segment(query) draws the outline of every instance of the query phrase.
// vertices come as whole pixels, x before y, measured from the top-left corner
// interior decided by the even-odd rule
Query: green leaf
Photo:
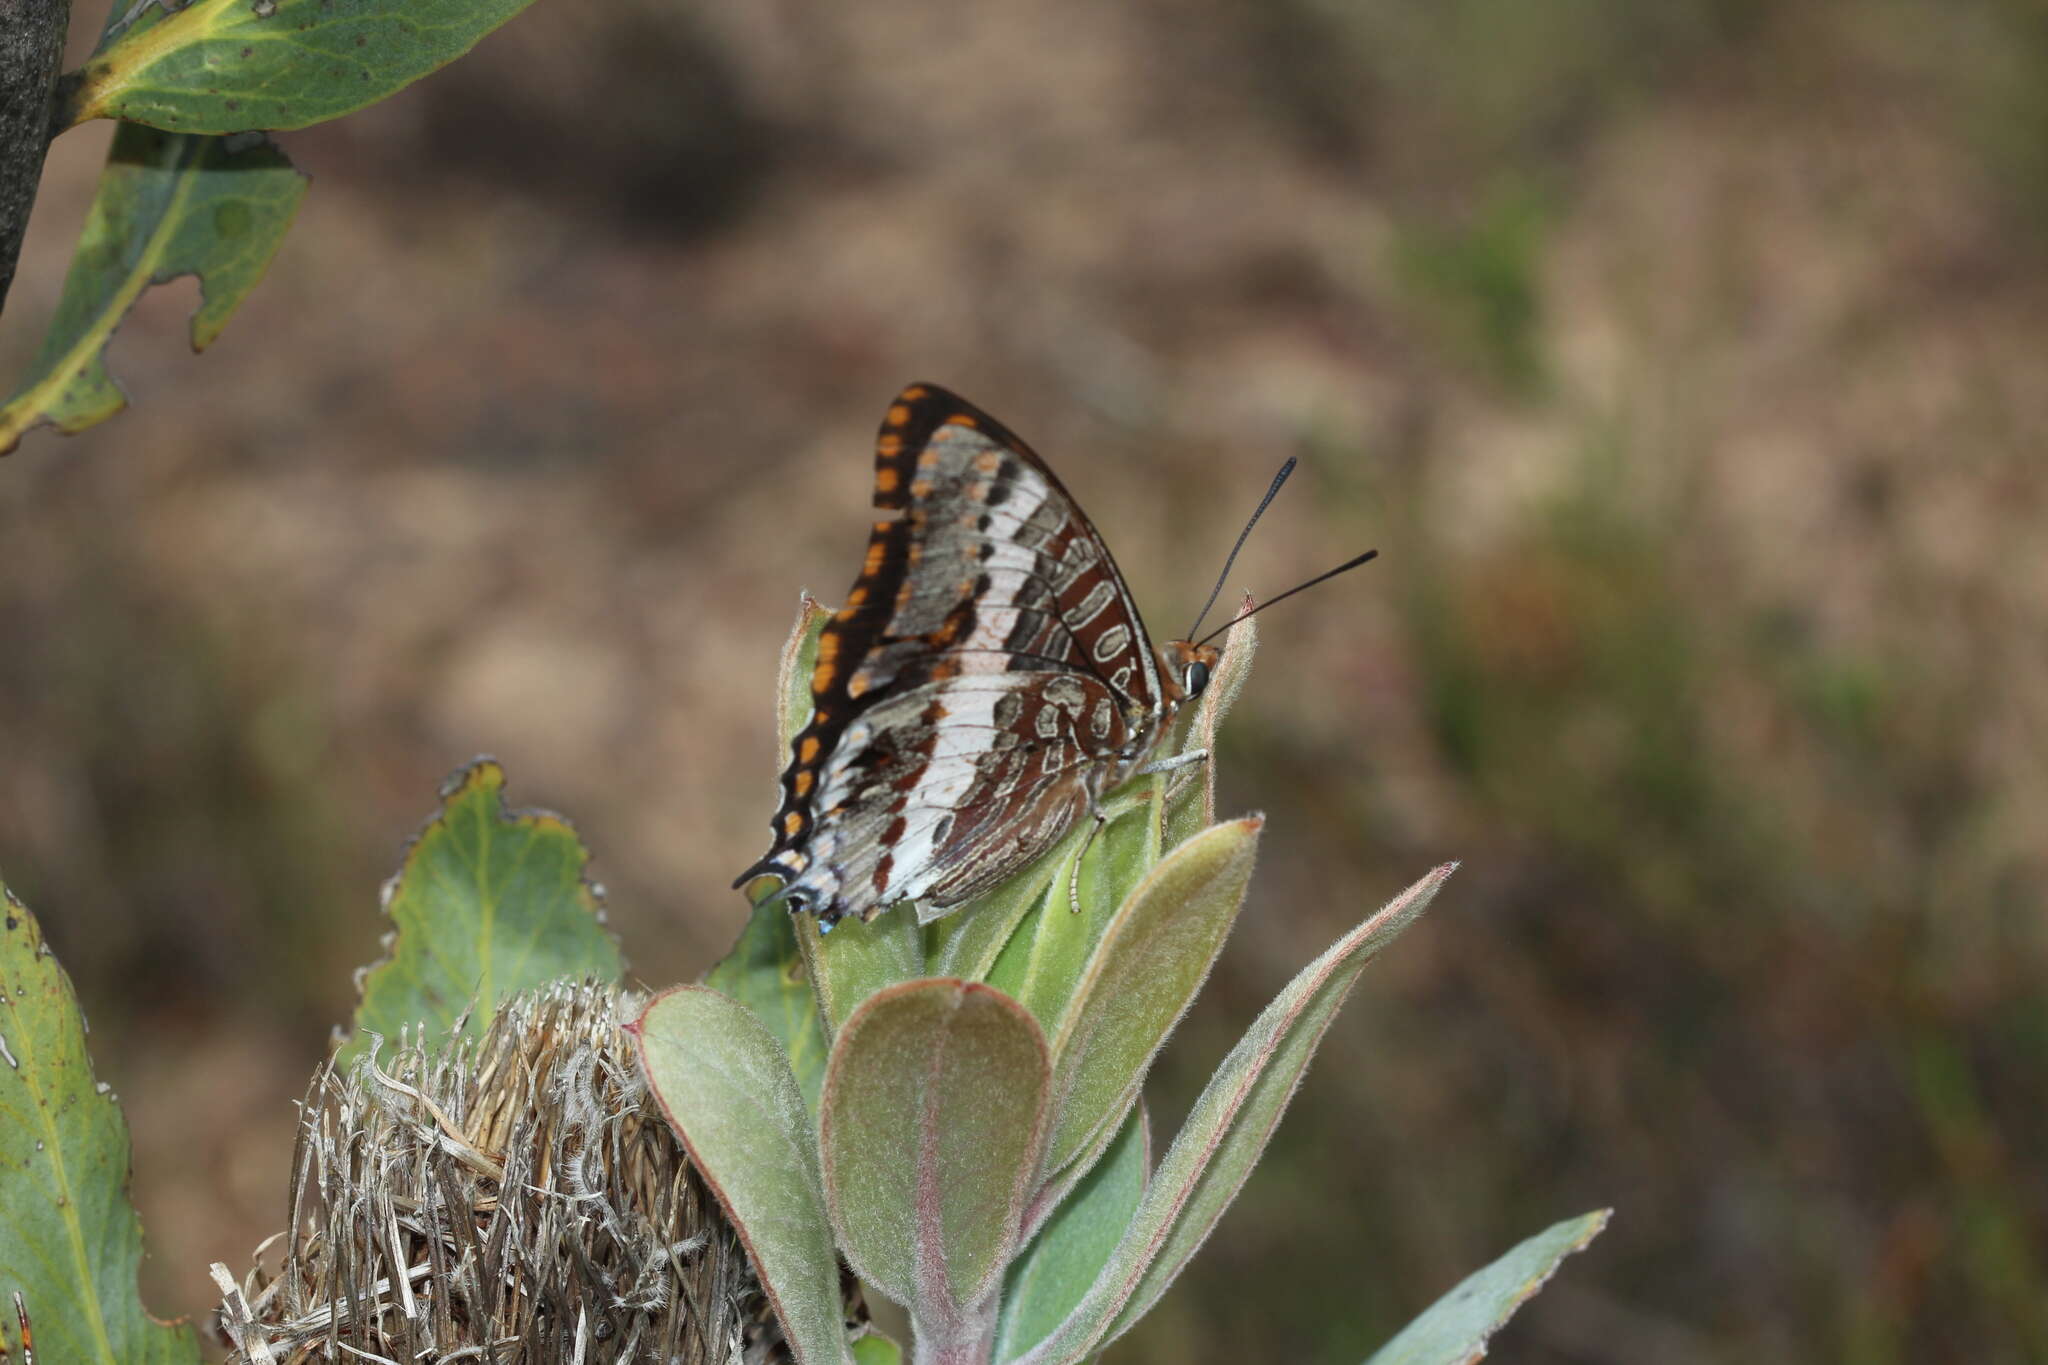
[[[1246,683],[1256,650],[1258,623],[1249,617],[1256,603],[1248,593],[1242,601],[1234,626],[1225,634],[1222,654],[1198,703],[1181,751],[1206,750],[1210,756],[1198,774],[1172,784],[1176,795],[1168,803],[1166,846],[1173,847],[1215,823],[1215,785],[1217,730]]]
[[[659,995],[629,1030],[634,1034],[649,1087],[736,1231],[800,1365],[849,1360],[837,1264],[821,1181],[814,1128],[780,1044],[751,1010],[705,986],[683,986]]]
[[[413,842],[395,879],[386,886],[386,909],[396,929],[387,957],[367,972],[355,1021],[357,1036],[342,1053],[351,1059],[367,1046],[366,1032],[394,1036],[406,1026],[424,1026],[430,1039],[452,1041],[458,1021],[467,1012],[466,1036],[479,1036],[503,998],[565,978],[618,979],[623,968],[616,943],[603,926],[599,892],[583,878],[589,855],[562,817],[542,812],[508,812],[503,801],[504,772],[495,761],[482,758],[454,776],[443,790],[443,810]]]
[[[1014,1359],[1053,1330],[1082,1300],[1120,1242],[1142,1197],[1148,1174],[1149,1140],[1143,1106],[1134,1109],[1108,1150],[1062,1202],[1007,1274],[995,1351],[996,1361]]]
[[[952,1323],[988,1298],[1017,1247],[1024,1204],[1045,1136],[1049,1067],[1044,1039],[1032,1017],[1011,999],[983,984],[932,978],[899,985],[870,999],[848,1020],[833,1048],[819,1120],[826,1197],[842,1250],[861,1278],[911,1310],[922,1329]]]
[[[1066,872],[1071,865],[1071,850],[1063,843],[997,887],[926,928],[927,974],[975,980],[986,979],[1004,948],[1028,914],[1043,910],[1056,891],[1058,908],[1067,909]]]
[[[1118,909],[1089,962],[1052,1042],[1054,1129],[1045,1168],[1056,1172],[1081,1153],[1101,1130],[1118,1125],[1157,1052],[1205,980],[1236,917],[1250,879],[1263,820],[1256,817],[1214,826],[1186,842],[1153,869]]]
[[[114,117],[182,133],[230,133],[250,129],[294,129],[331,119],[381,100],[467,52],[479,39],[521,11],[532,0],[195,0],[162,19],[129,28],[97,52],[69,82],[59,128],[96,118]]]
[[[841,920],[828,934],[821,932],[817,918],[808,914],[793,916],[793,927],[819,998],[826,1030],[835,1031],[867,1000],[884,989],[925,976],[922,932],[908,906],[885,910],[869,922],[853,918]]]
[[[811,1113],[815,1115],[823,1076],[828,1042],[817,996],[812,988],[808,960],[789,913],[779,905],[766,908],[758,903],[772,892],[773,879],[759,878],[747,890],[755,905],[735,947],[707,974],[706,983],[753,1009],[784,1046]],[[788,760],[791,740],[807,724],[811,705],[808,679],[815,660],[818,637],[830,614],[807,594],[801,594],[795,623],[782,651],[777,684],[777,772]]]
[[[705,983],[749,1007],[783,1046],[809,1110],[815,1116],[825,1069],[828,1045],[816,997],[811,988],[790,914],[779,905],[756,906],[733,949],[706,975]]]
[[[1485,1356],[1488,1339],[1552,1276],[1566,1257],[1580,1250],[1605,1229],[1613,1210],[1600,1210],[1556,1224],[1519,1244],[1492,1264],[1466,1278],[1370,1358],[1366,1365],[1469,1365]]]
[[[28,382],[0,410],[0,454],[13,449],[25,431],[45,423],[71,434],[111,417],[126,402],[106,367],[103,352],[128,310],[146,288],[189,273],[200,276],[203,300],[191,323],[193,349],[205,350],[258,281],[296,213],[307,182],[274,146],[260,138],[229,139],[172,135],[129,124],[117,132],[57,307]]]
[[[157,1322],[141,1306],[136,1279],[141,1253],[142,1226],[128,1199],[130,1152],[127,1128],[114,1096],[94,1081],[81,1016],[70,981],[46,946],[38,922],[12,892],[0,885],[0,1305],[0,1358],[26,1357],[15,1329],[12,1294],[19,1293],[32,1321],[37,1360],[114,1365],[199,1361],[198,1341],[189,1325]]]
[[[1368,961],[1421,913],[1456,866],[1449,863],[1434,870],[1312,962],[1269,1005],[1215,1072],[1153,1177],[1125,1239],[1085,1299],[1053,1333],[1023,1358],[1033,1365],[1082,1361],[1140,1318],[1174,1280],[1235,1197],[1266,1145],[1327,1027]]]
[[[1164,778],[1153,777],[1104,803],[1106,822],[1090,841],[1090,821],[1086,816],[1046,857],[1056,868],[1040,913],[1022,920],[987,973],[988,981],[1026,1005],[1049,1035],[1057,1030],[1088,961],[1120,904],[1158,860],[1159,799]],[[1086,847],[1077,878],[1071,861],[1085,843]],[[1081,908],[1078,914],[1071,908],[1077,898]]]
[[[856,1365],[901,1365],[903,1357],[900,1346],[890,1338],[878,1332],[870,1331],[869,1335],[861,1338],[852,1345],[852,1352]]]

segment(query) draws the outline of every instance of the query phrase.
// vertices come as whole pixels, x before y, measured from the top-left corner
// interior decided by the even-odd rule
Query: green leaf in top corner
[[[143,1229],[128,1197],[130,1152],[127,1128],[114,1096],[94,1080],[78,1005],[69,980],[45,944],[37,921],[11,892],[0,886],[0,1306],[0,1359],[22,1359],[11,1295],[19,1293],[31,1319],[37,1359],[81,1365],[196,1365],[201,1355],[191,1326],[157,1321],[143,1309],[136,1285]]]
[[[1485,1268],[1467,1277],[1371,1357],[1366,1365],[1469,1365],[1485,1356],[1487,1342],[1553,1275],[1564,1259],[1588,1245],[1607,1226],[1612,1210],[1600,1210],[1558,1223],[1523,1242]]]
[[[492,760],[479,760],[457,774],[443,791],[443,808],[411,845],[397,876],[387,887],[387,907],[395,932],[389,955],[366,975],[355,1021],[357,1034],[342,1055],[352,1058],[367,1045],[366,1032],[394,1036],[406,1026],[425,1026],[430,1040],[451,1041],[457,1020],[468,1011],[467,1034],[481,1034],[498,1001],[563,978],[617,979],[623,969],[617,945],[602,923],[599,893],[583,876],[589,855],[564,819],[544,812],[508,812],[503,801],[504,771]]]
[[[815,1116],[823,1080],[828,1044],[816,996],[810,985],[791,915],[779,904],[756,905],[733,949],[705,976],[705,984],[749,1007],[783,1046],[809,1110]]]
[[[479,39],[520,12],[532,0],[196,0],[159,18],[141,15],[133,25],[109,27],[109,37],[72,79],[60,127],[109,116],[178,132],[229,133],[247,129],[292,129],[322,122],[377,102],[466,53]]]
[[[146,288],[189,273],[200,277],[203,302],[192,319],[191,338],[195,351],[209,346],[262,275],[296,212],[307,182],[277,148],[259,136],[222,138],[171,134],[128,124],[115,137],[57,307],[28,381],[0,409],[0,454],[12,449],[25,431],[46,423],[71,434],[104,420],[125,406],[125,398],[106,367],[103,352],[126,313]]]

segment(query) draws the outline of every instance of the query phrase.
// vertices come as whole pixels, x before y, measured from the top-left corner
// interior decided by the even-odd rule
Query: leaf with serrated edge
[[[1150,1155],[1146,1116],[1142,1105],[1135,1108],[1107,1150],[1058,1207],[1007,1273],[994,1357],[999,1362],[1017,1357],[1057,1326],[1082,1299],[1123,1237],[1141,1198],[1147,1180]]]
[[[1272,1002],[1217,1069],[1155,1173],[1126,1237],[1085,1299],[1051,1335],[1022,1358],[1032,1365],[1083,1361],[1141,1317],[1174,1280],[1225,1211],[1257,1161],[1331,1020],[1368,961],[1421,913],[1457,865],[1449,863],[1434,870],[1309,964]]]
[[[1468,1276],[1370,1358],[1366,1365],[1470,1365],[1484,1357],[1488,1340],[1545,1284],[1568,1256],[1586,1247],[1606,1226],[1613,1210],[1600,1210],[1558,1223],[1529,1238],[1486,1267]]]
[[[11,1296],[18,1292],[32,1319],[37,1359],[51,1362],[160,1365],[199,1361],[199,1346],[190,1325],[157,1322],[141,1306],[136,1282],[143,1229],[129,1201],[129,1133],[114,1096],[94,1081],[81,1017],[71,982],[45,944],[38,922],[12,892],[0,885],[0,1305],[0,1359],[21,1354]]]
[[[117,414],[127,401],[105,365],[104,350],[133,303],[150,286],[187,274],[200,276],[203,301],[190,324],[193,349],[208,347],[262,275],[296,213],[307,182],[274,146],[260,138],[230,153],[234,140],[173,135],[127,124],[115,137],[54,315],[28,381],[0,409],[0,454],[12,449],[27,430],[47,424],[72,434]]]
[[[819,1118],[827,1204],[843,1251],[858,1273],[883,1294],[910,1308],[921,1330],[947,1334],[995,1288],[1017,1245],[1023,1207],[1044,1139],[1049,1068],[1044,1037],[1028,1013],[1012,999],[982,984],[929,978],[896,986],[870,999],[848,1020],[833,1048]]]
[[[1055,1121],[1045,1165],[1057,1172],[1082,1151],[1101,1129],[1120,1125],[1129,1095],[1205,980],[1235,920],[1251,876],[1262,819],[1256,817],[1215,826],[1182,844],[1150,871],[1117,911],[1092,955],[1053,1038]]]
[[[178,132],[231,133],[249,129],[294,129],[325,121],[381,100],[466,53],[478,40],[525,8],[532,0],[195,0],[158,21],[127,28],[97,51],[73,78],[59,115],[59,128],[108,116]]]
[[[356,1035],[342,1054],[350,1060],[366,1048],[368,1031],[395,1037],[402,1027],[423,1026],[430,1045],[450,1043],[457,1020],[468,1011],[467,1036],[481,1035],[499,1000],[564,978],[617,980],[623,969],[617,945],[602,923],[598,891],[583,877],[589,855],[562,817],[542,812],[508,812],[503,799],[504,771],[495,761],[481,758],[444,785],[442,812],[415,838],[387,892],[386,909],[395,927],[389,955],[366,973],[355,1021]]]
[[[814,1129],[780,1044],[748,1008],[705,986],[682,986],[659,995],[630,1028],[651,1092],[728,1217],[801,1365],[848,1361],[836,1254],[824,1201]]]

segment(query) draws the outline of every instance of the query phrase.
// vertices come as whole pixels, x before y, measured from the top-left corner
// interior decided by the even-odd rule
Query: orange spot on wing
[[[1001,452],[994,450],[988,450],[977,456],[974,461],[974,467],[978,472],[989,475],[994,475],[999,470],[1002,460]]]
[[[876,489],[883,493],[893,493],[900,486],[901,478],[899,471],[892,467],[883,466],[876,471]]]
[[[930,496],[934,486],[930,479],[920,478],[913,481],[911,485],[911,493],[914,498],[922,500]]]
[[[923,385],[914,385],[905,389],[900,396],[901,400],[908,402],[920,401],[928,395],[928,391]]]
[[[819,738],[814,735],[804,737],[799,748],[799,761],[806,764],[814,762],[817,757],[821,747]]]
[[[886,545],[880,541],[874,541],[867,549],[862,572],[862,577],[874,577],[881,571],[886,553]]]
[[[976,428],[978,423],[975,417],[966,413],[956,413],[946,419],[946,425],[955,425],[970,428]]]
[[[793,836],[800,832],[803,827],[803,817],[799,812],[790,811],[783,818],[782,825],[785,835]]]
[[[886,423],[890,426],[901,426],[907,423],[910,417],[910,409],[905,404],[898,402],[890,407],[886,416]]]
[[[811,770],[805,769],[798,772],[794,781],[795,794],[800,798],[808,795],[815,783],[815,775]]]

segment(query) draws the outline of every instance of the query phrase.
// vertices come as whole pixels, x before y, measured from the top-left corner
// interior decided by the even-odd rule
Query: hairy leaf
[[[707,987],[685,985],[658,996],[630,1029],[636,1038],[649,1087],[739,1236],[801,1365],[848,1361],[837,1261],[824,1201],[814,1129],[780,1044],[750,1009]]]
[[[1558,1223],[1527,1239],[1488,1266],[1467,1277],[1369,1359],[1368,1365],[1469,1365],[1485,1356],[1487,1342],[1552,1276],[1566,1257],[1586,1247],[1607,1226],[1612,1210],[1600,1210]]]
[[[1223,638],[1222,654],[1189,724],[1183,751],[1206,750],[1210,756],[1197,773],[1175,774],[1166,822],[1166,845],[1171,848],[1215,822],[1215,750],[1219,725],[1230,710],[1248,678],[1257,643],[1258,623],[1248,617],[1256,605],[1248,593],[1242,602],[1234,625]]]
[[[1014,1000],[982,984],[929,978],[896,986],[870,999],[848,1020],[833,1048],[821,1107],[820,1136],[827,1201],[842,1248],[857,1272],[884,1294],[910,1307],[920,1324],[943,1325],[985,1299],[1015,1251],[1030,1179],[1036,1170],[1045,1131],[1049,1068],[1044,1040],[1033,1019]]]
[[[1049,1034],[1057,1030],[1091,955],[1120,904],[1159,859],[1159,799],[1164,778],[1148,778],[1104,804],[1107,822],[1091,839],[1087,816],[1047,857],[1057,866],[1041,912],[1020,922],[986,975],[989,981],[1027,1006]],[[1086,843],[1078,875],[1071,858]],[[1078,898],[1080,913],[1071,908]]]
[[[114,1096],[94,1081],[80,1012],[70,981],[44,943],[40,925],[13,893],[0,886],[0,1305],[0,1359],[23,1357],[10,1296],[18,1292],[32,1319],[36,1359],[58,1362],[153,1365],[201,1359],[192,1328],[158,1322],[143,1310],[136,1287],[143,1229],[128,1199],[130,1151],[127,1128]]]
[[[790,915],[779,905],[757,905],[732,950],[706,975],[705,983],[752,1009],[783,1046],[810,1113],[816,1113],[826,1062],[828,1045],[815,994],[811,988]]]
[[[1149,1158],[1148,1126],[1143,1106],[1135,1107],[1109,1148],[1057,1208],[1007,1274],[994,1358],[1000,1362],[1019,1356],[1054,1329],[1079,1304],[1124,1236],[1146,1186]]]
[[[1054,1131],[1047,1153],[1046,1169],[1057,1172],[1083,1151],[1102,1128],[1117,1126],[1158,1050],[1206,979],[1241,905],[1251,875],[1262,819],[1254,817],[1213,827],[1184,843],[1152,870],[1119,908],[1096,948],[1054,1038]]]
[[[203,302],[192,319],[191,340],[195,351],[208,347],[261,277],[296,213],[307,180],[266,139],[177,136],[130,124],[118,130],[57,307],[28,382],[0,408],[0,454],[12,449],[25,431],[45,423],[72,434],[114,415],[126,401],[106,367],[103,351],[132,305],[146,288],[189,273],[200,277]]]
[[[161,18],[129,26],[110,38],[71,80],[59,127],[108,116],[184,133],[230,133],[250,129],[292,129],[324,121],[377,102],[467,52],[479,39],[521,11],[532,0],[195,0]]]
[[[1081,1361],[1123,1332],[1157,1300],[1204,1241],[1255,1165],[1331,1020],[1368,961],[1421,913],[1456,865],[1438,867],[1333,946],[1301,972],[1262,1013],[1213,1075],[1152,1179],[1125,1239],[1085,1299],[1053,1333],[1023,1358],[1035,1365]]]
[[[431,1039],[449,1041],[466,1011],[466,1034],[480,1036],[499,1000],[562,978],[618,979],[623,968],[616,943],[603,926],[599,893],[583,876],[589,855],[562,817],[542,812],[508,812],[503,801],[504,772],[495,761],[482,758],[454,776],[443,790],[443,810],[412,843],[397,876],[386,886],[386,909],[395,926],[387,957],[367,971],[355,1020],[357,1035],[344,1054],[353,1056],[367,1046],[366,1031],[393,1036],[404,1026],[424,1026]]]

